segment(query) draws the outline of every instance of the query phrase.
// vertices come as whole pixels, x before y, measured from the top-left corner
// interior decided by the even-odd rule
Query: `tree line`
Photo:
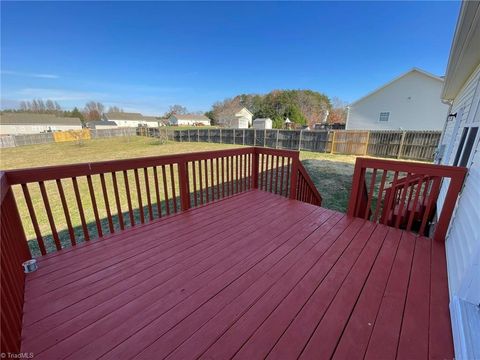
[[[265,94],[243,94],[217,102],[212,107],[212,109],[205,114],[211,119],[213,124],[218,124],[220,119],[224,119],[238,109],[244,107],[253,113],[253,118],[268,118],[272,119],[274,128],[283,128],[286,118],[298,125],[307,126],[313,128],[315,124],[327,121],[331,123],[340,123],[344,122],[346,114],[346,104],[337,98],[331,100],[324,94],[310,90],[275,90]]]

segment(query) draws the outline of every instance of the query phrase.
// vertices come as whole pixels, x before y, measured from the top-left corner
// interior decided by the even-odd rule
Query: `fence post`
[[[199,129],[197,129],[197,142],[200,142],[199,135]]]
[[[210,142],[210,129],[207,129],[207,142]]]
[[[219,143],[223,143],[222,138],[222,130],[220,127],[219,131],[220,135],[220,139]]]
[[[243,138],[242,145],[245,145],[245,129],[243,129]]]
[[[178,162],[179,178],[180,195],[181,201],[181,207],[182,211],[188,210],[190,207],[190,196],[188,188],[188,184],[187,163],[185,160],[181,160]]]
[[[252,145],[257,146],[256,141],[256,129],[254,129],[254,144]]]
[[[263,143],[263,147],[266,147],[266,129],[264,129],[264,134]]]
[[[300,130],[299,136],[299,140],[298,151],[302,150],[301,149],[302,132],[304,130]]]
[[[252,186],[254,189],[258,189],[258,185],[259,167],[259,157],[258,150],[255,148],[253,148],[252,159]]]
[[[276,140],[275,150],[276,149],[278,149],[278,143],[279,133],[279,129],[277,129]]]
[[[332,140],[331,149],[330,153],[333,154],[334,150],[334,145],[335,141],[336,131],[332,131],[333,133]]]
[[[297,185],[298,161],[299,163],[299,152],[292,154],[292,162],[290,178],[290,199],[296,199]]]
[[[188,141],[191,142],[190,134],[190,130],[187,130],[188,137]]]
[[[233,144],[235,145],[236,144],[235,135],[235,129],[233,129]]]
[[[370,136],[370,131],[368,131],[367,134],[367,138],[366,142],[364,155],[367,155],[368,151],[368,148]]]
[[[403,149],[404,143],[406,132],[407,131],[403,131],[402,134],[400,142],[399,149],[397,156],[397,159],[400,159],[401,158],[401,154]]]

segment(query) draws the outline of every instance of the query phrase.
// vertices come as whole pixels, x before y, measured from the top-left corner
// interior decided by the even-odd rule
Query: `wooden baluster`
[[[83,230],[85,241],[89,241],[90,239],[88,228],[86,222],[83,208],[80,193],[78,186],[77,178],[72,176],[72,180],[73,186],[78,208]]]
[[[264,154],[259,154],[259,162],[260,180],[260,184],[259,188],[262,189],[263,189],[264,179]]]
[[[276,156],[276,161],[275,178],[275,194],[278,194],[278,180],[279,160],[279,156]]]
[[[384,208],[383,215],[381,221],[382,224],[387,225],[390,213],[391,211],[393,217],[393,210],[394,210],[392,206],[394,204],[395,190],[399,172],[395,170],[394,175],[394,176],[390,190],[390,194],[387,199],[385,199],[387,202],[386,207],[384,204]]]
[[[111,173],[114,190],[114,193],[117,210],[117,214],[120,227],[121,231],[125,229],[124,221],[122,212],[120,199],[119,194],[117,181],[116,174],[117,173],[113,172]]]
[[[103,233],[101,223],[99,217],[97,206],[96,204],[95,193],[93,186],[92,180],[90,175],[87,175],[87,182],[91,201],[93,210],[96,223],[97,233],[98,237],[102,237]]]
[[[280,187],[280,195],[283,195],[284,191],[284,186],[283,188],[284,182],[284,178],[285,172],[284,165],[284,161],[285,159],[283,155],[281,158],[281,170]]]
[[[203,163],[204,163],[205,167],[205,187],[206,201],[207,205],[210,201],[210,196],[208,192],[209,187],[208,186],[208,161],[206,158]]]
[[[243,155],[240,155],[239,158],[239,172],[238,176],[239,180],[239,185],[241,193],[243,190],[244,192],[243,175]]]
[[[63,188],[61,181],[61,179],[57,179],[56,182],[62,205],[64,212],[68,230],[71,242],[72,245],[76,245],[76,241],[74,232],[70,216],[68,207]]]
[[[153,167],[154,175],[154,179],[155,191],[157,206],[158,217],[161,218],[162,216],[161,204],[160,193],[159,189],[158,176],[157,167],[155,166]]]
[[[377,199],[375,209],[375,213],[373,219],[374,223],[375,222],[379,221],[379,218],[378,218],[381,205],[382,196],[383,196],[384,187],[386,179],[387,173],[388,172],[387,170],[383,170],[383,172],[377,197]]]
[[[214,175],[213,158],[210,158],[210,169],[211,181],[211,185],[212,201],[216,200],[215,199],[215,194]]]
[[[425,177],[421,177],[417,182],[417,185],[415,193],[414,199],[409,217],[407,225],[406,230],[410,231],[412,227],[414,218],[415,216],[416,210],[420,196],[421,189],[423,184],[423,181]]]
[[[223,157],[221,158],[222,170],[221,178],[222,182],[222,198],[225,197],[225,175],[224,177],[225,169],[225,158]]]
[[[177,177],[179,186],[181,209],[183,211],[189,210],[190,206],[190,194],[189,185],[188,164],[186,160],[180,160],[177,164],[178,173]]]
[[[229,157],[229,163],[230,177],[230,181],[229,188],[230,186],[229,194],[232,195],[234,194],[234,189],[233,185],[234,181],[234,171],[233,173],[234,166],[234,162],[233,157]]]
[[[194,197],[194,205],[196,208],[197,204],[197,187],[196,182],[197,184],[196,174],[196,170],[195,161],[192,161],[191,163],[193,178]]]
[[[172,195],[173,203],[174,213],[177,213],[177,202],[175,185],[174,174],[174,169],[173,164],[170,164],[170,177],[172,188]]]
[[[370,187],[369,188],[367,204],[366,209],[364,216],[365,221],[366,220],[370,217],[371,213],[371,204],[373,197],[374,188],[376,180],[377,169],[374,169],[370,183]]]
[[[143,168],[144,174],[144,178],[146,191],[146,195],[148,208],[149,218],[151,222],[153,219],[153,211],[151,201],[150,189],[149,182],[148,170],[145,166],[145,168]]]
[[[292,162],[292,158],[287,158],[287,168],[286,179],[285,196],[288,197],[290,196],[291,178],[290,174],[291,170]]]
[[[403,212],[405,208],[405,202],[408,189],[410,181],[412,174],[408,172],[406,178],[405,176],[404,184],[403,188],[402,188],[400,200],[399,208],[397,217],[395,221],[395,228],[399,228],[400,224],[400,223],[403,219]],[[408,213],[408,203],[405,212]]]
[[[135,226],[135,222],[134,215],[131,198],[129,184],[128,178],[128,174],[126,170],[124,170],[123,173],[125,188],[127,199],[128,208],[130,221],[131,226]]]
[[[145,221],[144,216],[144,212],[142,198],[140,184],[138,172],[138,169],[134,169],[134,174],[136,187],[138,203],[139,204],[139,208],[140,222],[143,224]]]
[[[21,184],[24,196],[29,213],[33,228],[36,235],[37,242],[41,253],[43,255],[47,254],[46,253],[46,251],[42,235],[41,234],[35,213],[30,194],[28,188],[27,184]]]
[[[216,185],[217,191],[217,198],[219,199],[221,198],[220,193],[220,179],[219,170],[220,172],[219,163],[219,159],[217,156],[216,161],[216,175],[217,187]]]
[[[104,173],[100,174],[101,184],[104,199],[107,216],[109,227],[110,233],[114,233],[114,229],[113,222],[111,215],[108,197],[108,195],[105,182]]]
[[[199,176],[200,194],[200,202],[203,206],[204,201],[203,200],[203,184],[202,167],[202,162],[200,159],[198,162],[199,172]]]
[[[47,193],[45,187],[44,182],[40,180],[39,185],[40,189],[45,208],[52,233],[52,236],[57,250],[61,250],[62,248],[55,225],[55,223],[49,202]]]
[[[437,199],[440,187],[441,182],[441,178],[436,176],[433,180],[431,189],[429,193],[428,194],[428,199],[426,205],[425,211],[420,228],[419,233],[419,234],[424,235],[425,233],[427,222],[429,219],[432,208]]]
[[[170,214],[169,197],[167,183],[167,179],[165,165],[162,165],[162,175],[164,191],[165,201],[166,207],[166,211],[167,215],[171,215]]]
[[[235,186],[236,192],[237,194],[240,190],[239,185],[239,162],[238,155],[235,155]]]

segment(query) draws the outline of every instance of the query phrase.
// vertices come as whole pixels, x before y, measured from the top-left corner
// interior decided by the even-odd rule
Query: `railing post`
[[[186,160],[181,160],[178,162],[179,180],[180,193],[181,203],[181,207],[182,211],[189,210],[190,206],[189,181],[188,177],[187,162]]]
[[[299,156],[299,152],[296,153],[292,155],[292,164],[290,177],[290,199],[296,199],[297,187],[298,170]]]
[[[253,148],[252,159],[252,188],[257,189],[258,189],[259,166],[259,156],[258,151],[256,147]]]
[[[458,175],[451,178],[450,182],[444,202],[433,236],[434,241],[444,241],[448,230],[451,218],[460,192],[462,188],[465,176],[465,172],[463,175]]]
[[[347,211],[347,215],[352,217],[356,216],[356,211],[358,207],[359,196],[361,189],[362,184],[361,183],[363,178],[362,173],[364,171],[363,166],[362,160],[358,157],[356,160],[354,172],[352,182],[352,186],[350,194],[348,207]]]

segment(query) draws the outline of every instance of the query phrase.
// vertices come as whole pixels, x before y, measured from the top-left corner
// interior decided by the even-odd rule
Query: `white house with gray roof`
[[[349,105],[347,115],[346,130],[442,130],[448,106],[440,100],[444,79],[417,68],[413,68]]]
[[[21,113],[0,113],[0,135],[12,134],[10,135],[19,134],[33,134],[37,133],[61,131],[78,130],[82,130],[82,124],[79,118],[67,117],[62,117],[51,114]]]
[[[159,120],[152,116],[145,116],[140,113],[118,112],[111,112],[103,114],[103,120],[115,122],[119,127],[134,127],[143,126],[154,127],[158,127]]]
[[[211,123],[209,118],[204,115],[196,114],[172,114],[169,119],[169,121],[170,125],[177,126],[192,126],[196,125],[209,126]]]

